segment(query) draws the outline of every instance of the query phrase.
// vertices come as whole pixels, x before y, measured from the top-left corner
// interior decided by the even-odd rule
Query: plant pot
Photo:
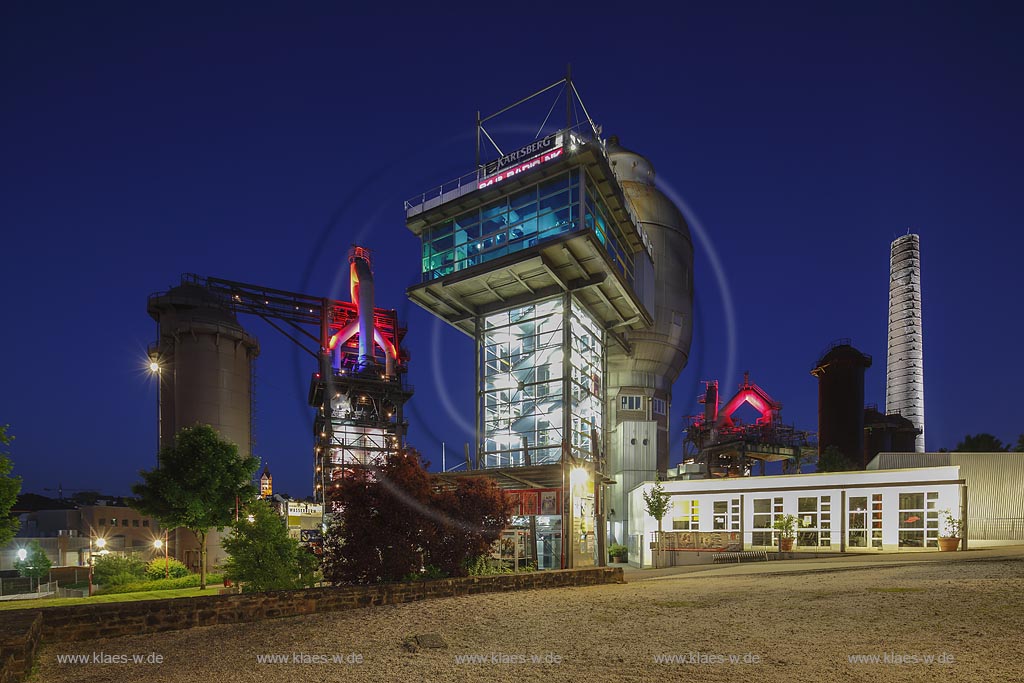
[[[794,545],[795,539],[793,538],[779,538],[779,546],[780,552],[788,552],[792,551]]]
[[[943,538],[938,538],[938,547],[941,552],[946,552],[957,551],[960,545],[961,539],[956,537],[945,537]]]

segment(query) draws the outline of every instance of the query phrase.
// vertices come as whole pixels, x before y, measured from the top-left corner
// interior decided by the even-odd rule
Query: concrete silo
[[[629,351],[616,344],[609,345],[607,364],[608,425],[610,432],[607,471],[616,481],[608,498],[611,537],[623,543],[628,515],[625,494],[641,482],[653,480],[655,472],[664,478],[669,462],[670,423],[672,387],[687,363],[692,337],[693,277],[693,246],[689,228],[679,208],[655,186],[655,170],[648,159],[621,146],[617,137],[611,136],[607,146],[608,157],[613,171],[650,242],[653,263],[638,258],[636,288],[655,321],[649,329],[623,332]]]
[[[252,384],[253,362],[259,352],[258,341],[246,332],[234,315],[217,295],[198,285],[183,284],[167,292],[151,296],[148,303],[148,312],[158,324],[158,340],[149,353],[159,363],[160,371],[160,446],[169,445],[180,428],[207,423],[216,429],[222,438],[236,444],[240,455],[247,456],[252,454]]]
[[[175,435],[181,428],[201,424],[210,424],[223,439],[236,444],[240,457],[252,455],[252,394],[253,363],[259,352],[258,341],[246,332],[222,299],[202,286],[186,283],[167,292],[150,296],[147,311],[158,324],[158,340],[150,349],[150,357],[159,365],[159,440],[161,448],[172,443]],[[171,536],[171,553],[191,567],[199,568],[199,544],[192,532],[178,528]],[[212,531],[208,539],[208,565],[213,566],[223,559],[219,535]]]

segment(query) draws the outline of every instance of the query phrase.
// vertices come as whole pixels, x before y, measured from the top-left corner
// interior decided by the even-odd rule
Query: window
[[[100,526],[106,526],[106,519],[104,518],[99,518],[99,520],[98,521]]]
[[[672,506],[672,525],[673,530],[686,530],[697,531],[699,528],[699,500],[674,500]]]
[[[831,499],[829,495],[819,497],[802,497],[798,499],[798,517],[800,521],[800,527],[797,532],[797,546],[824,547],[830,546],[831,540]]]
[[[713,504],[713,530],[724,530],[728,528],[727,524],[728,518],[728,501],[715,501]]]
[[[730,530],[734,531],[739,530],[739,499],[733,499],[731,500],[722,500],[713,502],[713,530]]]
[[[868,509],[868,496],[854,496],[849,499],[848,508],[848,545],[852,548],[865,548],[869,547],[882,549],[882,498],[881,494],[872,494],[871,499],[871,510]]]
[[[776,517],[781,516],[783,508],[783,501],[782,497],[772,498],[754,499],[753,527],[755,530],[752,534],[751,544],[755,546],[774,546],[774,537],[773,524]]]
[[[578,171],[573,170],[480,208],[464,213],[422,232],[422,278],[424,282],[449,275],[453,273],[535,245],[576,229],[579,223],[580,199],[580,177]]]
[[[848,522],[849,529],[848,536],[848,545],[852,548],[866,548],[868,545],[867,541],[868,537],[867,520],[868,513],[866,496],[852,497],[849,499]]]
[[[134,519],[133,521],[132,519],[132,526],[136,528],[139,527],[139,521],[138,519]]]
[[[899,527],[898,536],[900,548],[935,547],[938,533],[938,514],[935,508],[938,497],[937,491],[927,493],[900,493],[899,498]]]
[[[935,508],[939,497],[937,492],[926,493],[899,493],[899,515],[898,548],[920,548],[937,546],[938,526],[938,512]]]
[[[664,399],[654,398],[653,401],[653,412],[658,415],[666,415],[666,402]]]
[[[638,411],[643,409],[643,396],[621,396],[621,409],[624,410]]]
[[[882,549],[882,494],[872,494],[872,547]]]
[[[112,527],[116,527],[118,526],[116,518],[111,518],[110,521],[110,526]]]
[[[150,520],[147,519],[142,521],[142,526],[145,527],[149,527],[150,525]]]

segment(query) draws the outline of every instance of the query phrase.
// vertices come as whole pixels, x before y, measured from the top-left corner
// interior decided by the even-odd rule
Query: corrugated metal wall
[[[960,467],[960,476],[966,481],[968,501],[968,537],[975,540],[1024,540],[1024,453],[1003,453],[881,453],[869,464],[868,469],[895,469],[954,465]]]

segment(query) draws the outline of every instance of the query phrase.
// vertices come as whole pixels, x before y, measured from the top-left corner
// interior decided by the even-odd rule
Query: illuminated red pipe
[[[357,367],[361,370],[369,366],[373,359],[373,344],[375,340],[385,353],[386,367],[386,375],[391,378],[394,374],[394,364],[399,358],[399,351],[394,344],[385,338],[381,332],[374,324],[374,278],[370,267],[369,252],[361,247],[354,247],[350,260],[350,297],[357,310],[357,320],[351,322],[330,338],[328,346],[331,351],[346,343],[358,333],[358,356]]]

